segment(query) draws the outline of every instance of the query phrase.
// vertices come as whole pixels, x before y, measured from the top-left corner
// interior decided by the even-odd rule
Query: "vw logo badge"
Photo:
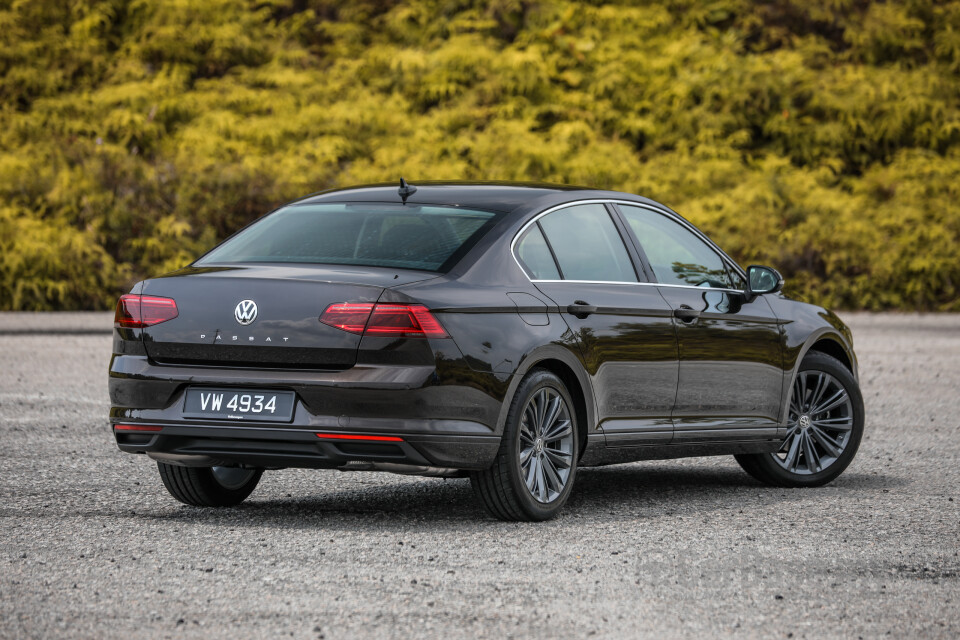
[[[235,309],[235,320],[241,325],[248,325],[256,320],[258,313],[258,309],[256,303],[252,300],[244,300],[239,302]]]

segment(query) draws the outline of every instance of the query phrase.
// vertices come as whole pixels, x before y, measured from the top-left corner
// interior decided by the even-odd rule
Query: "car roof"
[[[411,183],[417,190],[405,200],[411,204],[455,205],[460,207],[499,212],[509,212],[546,196],[561,196],[565,193],[576,192],[598,192],[588,187],[535,183],[501,182],[446,182],[432,181]],[[296,201],[297,204],[305,204],[366,201],[371,202],[401,202],[398,183],[381,183],[320,192]]]

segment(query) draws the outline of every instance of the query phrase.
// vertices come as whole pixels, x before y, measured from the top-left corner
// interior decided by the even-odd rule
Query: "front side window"
[[[637,282],[637,277],[622,239],[605,207],[601,204],[570,206],[551,213],[540,219],[539,223],[555,255],[563,279],[570,280],[624,282]]]
[[[376,266],[435,271],[446,270],[491,227],[498,214],[450,207],[382,204],[378,203],[333,203],[321,204],[291,205],[265,217],[225,242],[197,261],[197,265],[248,263],[311,263]]]
[[[736,284],[719,254],[700,238],[684,226],[662,214],[639,207],[619,205],[624,217],[637,238],[659,283],[703,287],[733,289]]]

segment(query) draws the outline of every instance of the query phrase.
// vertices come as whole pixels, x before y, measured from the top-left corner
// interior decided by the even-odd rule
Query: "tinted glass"
[[[625,246],[612,220],[602,204],[571,206],[549,214],[540,219],[540,223],[555,254],[564,279],[574,280],[628,282],[636,282],[637,278]]]
[[[717,288],[733,288],[733,283],[720,255],[687,228],[663,215],[643,208],[620,205],[621,210],[640,243],[658,281],[662,283]]]
[[[561,279],[555,262],[546,243],[538,225],[533,225],[524,235],[516,247],[518,257],[533,279],[550,280]]]
[[[284,262],[382,266],[436,271],[462,247],[472,246],[489,227],[496,214],[450,207],[377,204],[324,204],[320,205],[292,205],[267,216],[216,248],[196,264],[271,262]]]
[[[730,279],[732,283],[732,288],[738,290],[744,290],[746,286],[745,280],[733,269],[728,267],[727,271]]]

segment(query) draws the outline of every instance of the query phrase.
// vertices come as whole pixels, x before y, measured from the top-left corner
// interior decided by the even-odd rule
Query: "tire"
[[[499,450],[493,465],[485,470],[471,473],[471,483],[477,496],[491,515],[504,521],[542,521],[554,517],[567,501],[574,483],[579,450],[579,435],[574,403],[563,382],[551,372],[536,368],[522,380],[510,405]]]
[[[259,469],[245,469],[229,467],[187,467],[172,465],[158,461],[158,471],[165,487],[173,497],[184,504],[207,507],[228,507],[238,505],[251,494],[259,482],[263,472]]]
[[[735,455],[736,460],[747,473],[764,484],[781,487],[812,487],[827,484],[840,475],[854,458],[862,437],[864,426],[864,410],[861,392],[852,374],[839,360],[819,352],[810,352],[803,360],[791,390],[788,420],[788,433],[778,453]],[[838,395],[841,391],[846,394],[846,400]]]

